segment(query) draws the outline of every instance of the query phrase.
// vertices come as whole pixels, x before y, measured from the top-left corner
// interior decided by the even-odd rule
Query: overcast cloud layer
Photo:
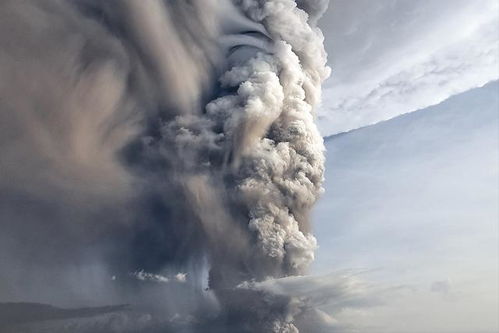
[[[324,98],[319,113],[319,126],[323,136],[350,130],[391,118],[395,116],[436,104],[451,96],[499,78],[499,35],[497,31],[499,24],[499,2],[492,0],[423,0],[419,1],[403,0],[377,1],[359,0],[345,1],[332,1],[321,23],[326,36],[326,47],[333,73],[323,92]]]

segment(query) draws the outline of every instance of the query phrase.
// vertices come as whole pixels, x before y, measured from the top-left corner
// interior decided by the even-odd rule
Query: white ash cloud
[[[11,80],[0,83],[0,147],[2,172],[0,201],[2,253],[8,253],[7,266],[24,266],[22,283],[15,282],[21,272],[7,268],[0,276],[19,287],[0,293],[0,297],[31,298],[30,277],[40,270],[69,287],[93,291],[117,301],[133,299],[134,292],[146,308],[159,302],[151,286],[139,287],[132,281],[180,282],[169,288],[171,299],[189,295],[176,309],[166,300],[160,302],[165,312],[193,315],[207,304],[215,304],[220,314],[211,322],[222,330],[237,327],[247,331],[260,315],[263,294],[250,291],[251,311],[244,311],[245,305],[231,309],[235,301],[240,302],[240,283],[303,274],[314,257],[316,241],[311,232],[308,213],[322,191],[324,166],[323,143],[314,121],[314,108],[320,102],[321,83],[329,76],[322,34],[315,24],[328,2],[283,0],[251,1],[117,1],[7,0],[0,5],[0,45],[0,73]],[[280,299],[258,325],[270,332],[297,332],[292,317],[286,316],[287,299]],[[68,279],[64,271],[70,266],[82,267],[81,278]],[[32,286],[43,287],[48,278],[40,277]],[[207,269],[209,292],[202,291]],[[90,281],[85,267],[96,267]],[[59,291],[60,299],[72,299]]]

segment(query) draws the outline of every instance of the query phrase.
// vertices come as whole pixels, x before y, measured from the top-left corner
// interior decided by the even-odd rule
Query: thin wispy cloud
[[[346,131],[379,122],[395,116],[437,104],[451,96],[485,84],[499,77],[499,37],[497,30],[499,23],[499,2],[492,0],[466,1],[411,1],[401,0],[382,2],[356,0],[347,2],[333,0],[323,24],[327,35],[329,31],[328,50],[333,69],[333,74],[323,93],[324,98],[319,113],[319,125],[324,136]]]

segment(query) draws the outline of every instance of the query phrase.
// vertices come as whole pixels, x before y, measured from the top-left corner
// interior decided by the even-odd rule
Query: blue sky
[[[326,139],[327,154],[326,191],[314,212],[314,224],[319,246],[313,272],[318,275],[351,271],[364,273],[352,275],[375,288],[365,293],[365,303],[371,303],[373,295],[383,291],[374,307],[347,309],[340,316],[347,314],[348,321],[379,327],[379,332],[497,332],[497,264],[499,183],[497,138],[498,134],[499,83],[495,83],[456,96],[436,106],[351,132]],[[372,327],[361,332],[374,332]]]
[[[334,1],[322,23],[333,73],[324,90],[324,101],[319,113],[319,125],[324,135],[347,132],[326,138],[327,158],[325,193],[314,211],[313,219],[319,247],[311,275],[330,281],[329,288],[341,290],[343,302],[321,305],[321,309],[330,315],[337,330],[342,332],[447,333],[498,332],[498,261],[499,175],[498,112],[499,108],[498,19],[497,1],[355,1]],[[347,279],[351,288],[338,283],[338,279]]]

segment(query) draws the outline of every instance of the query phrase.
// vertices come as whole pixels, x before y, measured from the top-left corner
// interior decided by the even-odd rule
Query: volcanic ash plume
[[[16,292],[0,290],[0,297],[29,298],[33,293],[26,285],[46,287],[45,279],[30,280],[29,275],[43,271],[45,277],[53,274],[70,289],[78,285],[78,290],[106,290],[99,297],[147,304],[148,293],[135,284],[148,279],[129,279],[134,271],[151,278],[187,271],[188,282],[156,284],[154,288],[173,288],[176,296],[188,287],[197,290],[194,304],[218,303],[219,313],[209,321],[221,331],[260,332],[298,332],[293,319],[305,310],[291,299],[246,286],[250,283],[303,274],[314,257],[316,243],[309,224],[308,213],[322,190],[324,160],[322,139],[314,123],[313,107],[320,101],[321,82],[329,75],[321,33],[315,24],[328,3],[322,0],[266,0],[118,1],[6,0],[0,6],[0,71],[3,78],[0,87],[1,218],[1,251],[8,254],[3,278],[16,285]],[[92,267],[93,284],[68,273],[67,266],[77,266],[82,273]],[[208,297],[202,292],[203,267],[208,271]],[[113,287],[97,281],[108,274],[113,276]],[[50,300],[70,302],[67,295],[57,297],[47,291]],[[9,269],[13,267],[26,267],[19,281],[20,272]],[[203,311],[186,304],[187,312]]]

